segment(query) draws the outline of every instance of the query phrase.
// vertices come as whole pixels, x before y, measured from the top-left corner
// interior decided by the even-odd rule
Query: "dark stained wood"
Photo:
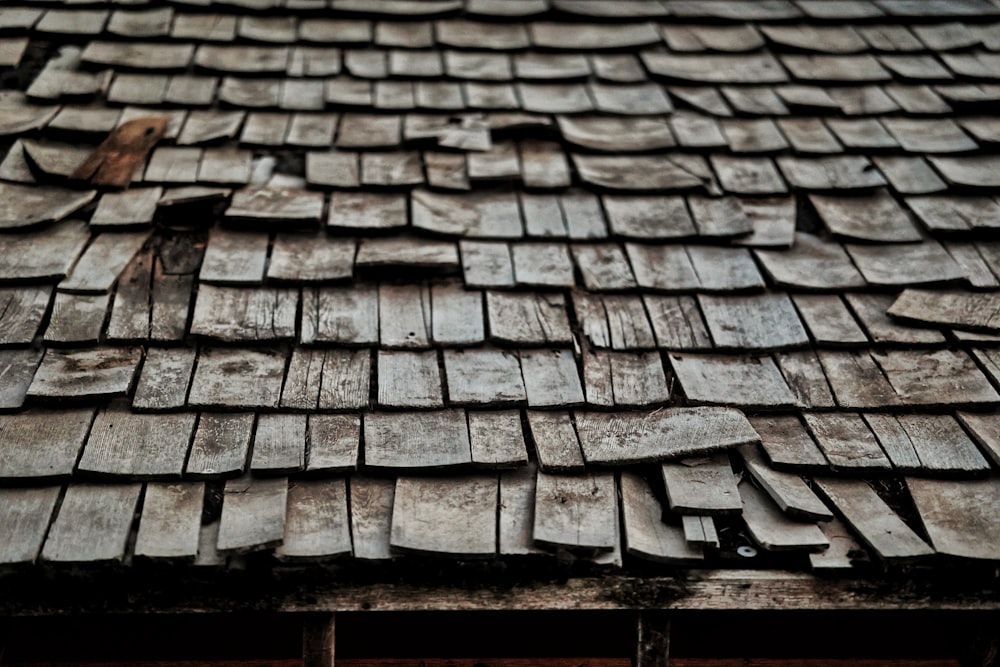
[[[289,483],[287,502],[287,513],[282,544],[276,551],[276,557],[285,560],[318,559],[352,554],[347,484],[345,477],[319,480],[294,480]]]
[[[518,358],[515,354],[490,348],[459,351],[444,351],[444,363],[450,403],[459,405],[472,404],[498,405],[509,404],[523,405],[527,401]]]
[[[545,472],[583,472],[585,466],[574,422],[570,414],[562,412],[551,412],[528,410],[527,415],[529,429],[540,469]]]
[[[807,427],[832,467],[838,470],[860,469],[873,470],[888,470],[892,467],[875,436],[860,415],[856,413],[806,413],[804,417]]]
[[[94,417],[93,409],[64,409],[57,412],[31,410],[9,415],[0,415],[0,478],[9,479],[52,478],[67,477],[71,475]]]
[[[771,358],[759,357],[682,354],[670,353],[668,357],[675,376],[679,382],[689,403],[696,404],[735,405],[743,407],[776,408],[795,406],[797,401]]]
[[[121,562],[124,557],[136,507],[142,492],[142,484],[70,484],[66,489],[56,517],[50,528],[40,557],[44,562],[81,563]],[[95,525],[101,526],[101,530],[92,530]]]
[[[907,477],[906,483],[923,525],[935,549],[940,553],[966,558],[994,560],[998,557],[998,546],[1000,542],[1000,526],[995,512],[991,510],[999,490],[997,478],[959,482],[911,478]]]
[[[52,305],[52,313],[49,319],[49,325],[45,330],[45,342],[54,345],[73,343],[81,344],[96,343],[101,336],[111,299],[111,294],[69,294],[58,291]],[[34,323],[37,328],[38,319]]]
[[[266,478],[256,478],[248,475],[241,478],[227,481],[225,486],[217,549],[220,554],[242,554],[276,547],[282,544],[287,513],[288,481],[286,477]]]
[[[707,453],[726,448],[758,442],[760,438],[741,411],[729,408],[698,407],[658,409],[651,411],[607,412],[576,412],[576,421],[582,452],[588,463],[599,465],[625,465],[666,460]]]
[[[100,293],[110,291],[133,257],[138,253],[149,237],[149,232],[122,232],[97,234],[66,278],[59,283],[59,289],[63,291],[82,293]]]
[[[334,614],[325,614],[305,620],[303,632],[302,663],[303,667],[334,667],[336,651],[336,626]],[[348,548],[350,549],[349,536],[348,532]]]
[[[0,289],[0,346],[31,344],[38,331],[49,306],[52,290],[47,287],[26,287],[20,288]],[[104,297],[105,311],[108,297]],[[49,329],[52,326],[50,318]]]
[[[738,486],[743,503],[743,518],[753,540],[764,549],[770,551],[802,550],[807,551],[822,551],[829,547],[829,541],[815,523],[806,523],[794,520],[784,515],[768,497],[749,482],[745,481]]]
[[[47,487],[5,488],[0,491],[0,529],[6,537],[0,546],[0,561],[3,565],[34,563],[42,547],[52,514],[56,506],[61,490],[59,486]]]
[[[41,399],[68,399],[100,396],[105,397],[126,395],[130,391],[133,379],[142,355],[141,349],[135,348],[101,348],[66,351],[47,350],[28,390],[28,396]]]
[[[565,298],[560,294],[520,293],[517,294],[487,291],[486,300],[490,337],[493,341],[525,345],[567,344],[572,340],[566,308]]]
[[[184,408],[197,352],[189,348],[151,348],[147,351],[145,360],[132,403],[133,410],[166,410]]]
[[[223,341],[259,341],[286,340],[294,338],[298,291],[287,289],[252,289],[236,287],[217,287],[210,285],[200,285],[190,329],[191,334]]]
[[[800,520],[829,520],[834,517],[831,513],[800,476],[792,473],[775,470],[770,467],[757,446],[742,446],[737,449],[747,470],[756,483],[785,514]]]
[[[43,350],[25,349],[0,350],[0,407],[6,409],[13,409],[20,408],[23,404],[40,362],[43,354]]]
[[[382,478],[371,478],[360,475],[353,475],[350,479],[350,498],[351,532],[355,558],[366,560],[384,560],[390,558],[390,540],[392,509],[394,504],[395,480]]]
[[[203,412],[199,415],[197,428],[185,468],[185,475],[189,477],[202,478],[217,478],[238,476],[245,471],[254,421],[253,413],[211,413]]]
[[[166,132],[168,120],[163,117],[151,117],[131,120],[121,125],[113,131],[77,169],[70,174],[70,179],[90,181],[91,184],[123,188],[129,185],[138,167],[145,162],[153,148]]]
[[[468,427],[465,412],[458,409],[417,413],[364,413],[365,452],[365,466],[375,469],[414,470],[429,470],[449,466],[465,465],[471,463],[471,456]]]
[[[188,400],[190,406],[209,408],[277,408],[285,367],[285,355],[273,351],[220,348],[201,348]]]
[[[701,516],[705,515],[738,514],[742,508],[736,480],[727,454],[723,452],[695,458],[684,459],[677,462],[664,463],[661,468],[670,509],[677,513]]]
[[[179,478],[183,470],[188,448],[195,425],[196,415],[192,413],[161,415],[134,413],[120,407],[113,406],[98,413],[91,430],[78,465],[79,471],[99,475],[108,475],[133,479],[156,479]]]
[[[355,409],[368,406],[371,369],[371,353],[366,349],[354,351],[350,350],[328,350],[324,359],[322,380],[319,396],[319,408],[340,410],[347,409]]]
[[[698,300],[716,347],[740,350],[770,350],[804,346],[808,341],[808,337],[788,295],[783,293],[768,293],[758,296],[723,296],[699,295]]]
[[[620,479],[622,502],[622,515],[626,551],[633,556],[659,563],[693,563],[703,559],[703,554],[701,550],[691,545],[685,540],[683,530],[678,526],[661,521],[663,508],[646,481],[633,472],[622,472]]]
[[[253,451],[250,466],[254,474],[271,475],[298,472],[305,468],[307,437],[307,416],[302,414],[263,414],[258,416],[253,443]]]
[[[395,408],[430,408],[443,407],[442,382],[436,351],[419,352],[380,350],[378,356],[378,401],[380,405]]]
[[[624,407],[665,403],[670,399],[670,391],[659,353],[630,354],[613,352],[597,351],[583,355],[583,374],[588,404],[608,407],[615,406]]]
[[[656,340],[658,347],[672,350],[707,349],[712,347],[712,341],[695,297],[682,296],[677,297],[645,295],[643,299]]]
[[[474,465],[490,468],[506,468],[526,464],[528,460],[521,420],[520,412],[513,410],[491,411],[469,411],[468,416],[468,424],[472,458]]]
[[[204,482],[161,483],[151,482],[146,485],[140,522],[134,551],[137,557],[180,559],[193,562],[198,552],[203,500],[205,493]]]
[[[443,478],[425,478],[401,477],[397,480],[392,514],[391,547],[399,552],[426,553],[467,557],[491,557],[497,552],[497,507],[499,491],[498,479],[494,474]]]
[[[589,473],[578,475],[555,475],[539,472],[537,476],[535,502],[533,540],[536,545],[552,548],[563,548],[591,553],[608,552],[616,548],[617,540],[615,525],[617,518],[615,479],[612,473]]]
[[[310,472],[318,471],[331,472],[351,471],[357,468],[359,455],[361,419],[359,415],[331,415],[311,414],[308,420],[308,452],[306,470]]]
[[[346,288],[303,289],[301,342],[305,344],[320,343],[338,343],[348,345],[364,345],[378,342],[378,294],[375,287],[361,284]]]
[[[149,335],[153,341],[179,341],[185,336],[194,279],[192,275],[169,275],[164,273],[161,260],[154,264],[154,275],[152,289],[152,305],[150,315]]]
[[[582,404],[585,400],[577,365],[572,353],[567,350],[524,350],[519,353],[528,406],[533,408],[544,407],[566,407]]]
[[[815,483],[820,492],[832,503],[859,537],[881,558],[886,560],[903,559],[913,559],[932,555],[935,551],[909,528],[875,492],[867,483],[861,480],[818,478]]]

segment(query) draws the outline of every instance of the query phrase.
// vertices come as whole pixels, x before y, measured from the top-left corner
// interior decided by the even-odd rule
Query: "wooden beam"
[[[303,625],[303,667],[334,667],[335,661],[335,614],[318,614],[307,617]]]
[[[639,612],[637,620],[637,649],[635,661],[635,667],[668,667],[670,648],[670,620],[668,615],[661,612]]]

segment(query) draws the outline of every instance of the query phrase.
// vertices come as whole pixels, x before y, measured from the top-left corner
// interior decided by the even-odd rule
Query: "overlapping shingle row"
[[[860,558],[939,564],[947,557],[999,559],[1000,371],[996,350],[1000,276],[996,86],[1000,5],[989,2],[727,2],[557,0],[451,1],[233,0],[116,5],[25,2],[0,8],[0,72],[14,87],[0,101],[0,441],[0,565],[181,559],[216,568],[252,552],[272,553],[278,561],[343,557],[380,560],[410,554],[543,559],[566,550],[598,566],[629,567],[634,559],[683,564],[733,562],[737,545],[793,554],[794,567],[848,568]],[[98,142],[123,123],[150,115],[169,119],[166,134],[124,190],[95,187],[69,177]]]

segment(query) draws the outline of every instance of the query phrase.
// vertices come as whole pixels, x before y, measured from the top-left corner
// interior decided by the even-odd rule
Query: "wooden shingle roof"
[[[868,573],[858,565],[920,564],[930,570],[1000,561],[1000,261],[1000,2],[573,0],[9,0],[0,9],[0,242],[0,536],[0,569],[181,561],[184,568],[237,569],[251,559],[279,573],[315,561],[385,573],[419,556],[573,565],[575,572],[669,573],[681,568],[743,567]],[[166,132],[123,190],[72,179],[71,173],[116,126],[149,116],[167,119]]]

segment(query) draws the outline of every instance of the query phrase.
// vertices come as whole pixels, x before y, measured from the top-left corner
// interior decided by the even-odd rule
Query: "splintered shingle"
[[[662,464],[661,468],[669,506],[674,512],[687,515],[708,516],[728,514],[738,514],[742,508],[735,478],[728,455],[722,451],[705,456]]]
[[[626,546],[628,554],[654,562],[677,563],[700,561],[704,557],[702,551],[687,542],[680,527],[662,522],[662,506],[647,482],[632,472],[622,472],[621,479],[622,513]]]
[[[572,338],[566,307],[565,297],[561,294],[507,293],[490,291],[486,293],[486,297],[490,336],[492,340],[505,343],[539,345],[570,343]]]
[[[588,404],[608,407],[615,406],[625,407],[640,405],[649,405],[669,402],[670,392],[659,353],[645,353],[637,354],[601,351],[596,351],[584,356],[583,363],[583,373]]]
[[[588,463],[598,465],[628,465],[644,462],[660,461],[758,442],[760,438],[741,411],[730,408],[697,407],[661,409],[650,412],[577,412],[576,423],[582,451]]]
[[[587,473],[579,475],[555,475],[539,472],[537,476],[534,517],[533,540],[536,545],[548,547],[561,547],[589,552],[604,552],[613,550],[617,543],[617,532],[615,526],[618,519],[614,476],[610,473]]]

